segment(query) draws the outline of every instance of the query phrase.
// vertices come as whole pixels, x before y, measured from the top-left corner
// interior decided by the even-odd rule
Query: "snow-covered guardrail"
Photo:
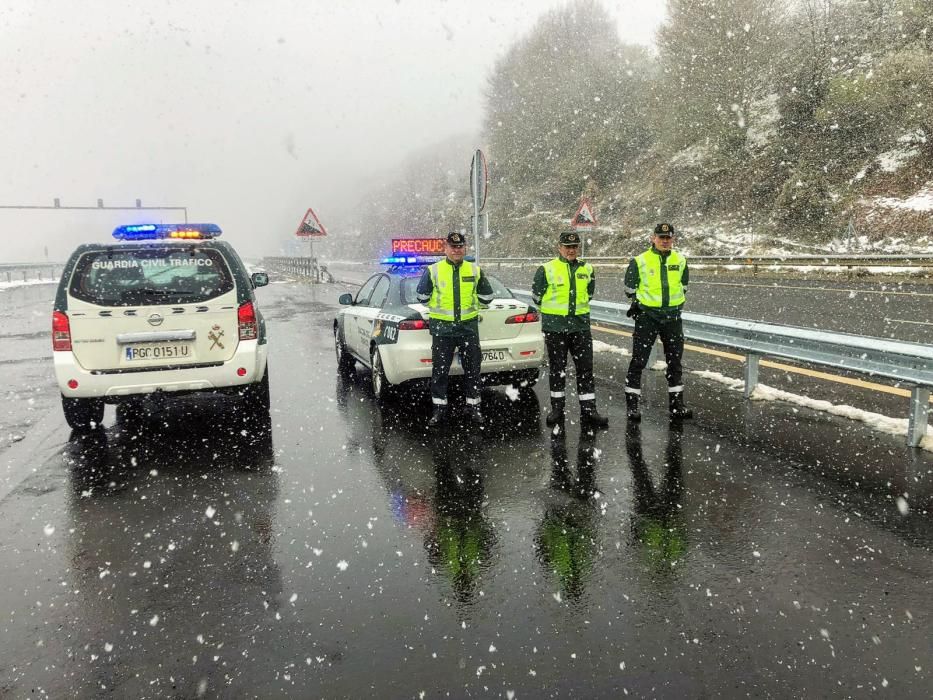
[[[10,284],[36,281],[38,280],[57,281],[61,274],[63,265],[59,263],[0,263],[0,283]]]
[[[933,346],[878,338],[692,313],[683,313],[684,333],[691,340],[744,352],[746,358],[744,376],[746,397],[750,396],[758,382],[759,361],[764,356],[781,358],[857,372],[898,381],[911,387],[907,442],[910,447],[917,447],[927,430],[930,396],[933,385]],[[591,301],[591,318],[598,322],[632,329],[635,323],[625,315],[629,305],[600,301]],[[531,291],[511,289],[518,299],[531,303]]]
[[[315,282],[334,282],[333,275],[328,271],[327,266],[318,262],[317,258],[301,257],[267,257],[262,259],[262,265],[267,268],[279,271],[288,274],[309,279]]]

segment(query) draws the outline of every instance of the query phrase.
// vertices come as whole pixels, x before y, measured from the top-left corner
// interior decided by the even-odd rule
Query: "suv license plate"
[[[506,355],[505,350],[498,349],[500,350],[486,350],[482,351],[482,361],[498,362],[506,360]]]
[[[129,361],[152,360],[181,359],[186,359],[192,357],[192,347],[188,344],[159,344],[155,345],[147,345],[127,346],[125,349],[125,359]]]

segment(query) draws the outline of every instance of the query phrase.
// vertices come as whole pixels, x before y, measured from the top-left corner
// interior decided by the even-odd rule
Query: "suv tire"
[[[91,398],[71,398],[62,396],[62,406],[66,421],[73,430],[87,432],[102,426],[105,406],[103,399]]]
[[[244,400],[244,403],[249,412],[260,415],[269,413],[271,404],[270,398],[269,377],[269,368],[267,364],[263,377],[260,381],[247,386],[242,395]]]

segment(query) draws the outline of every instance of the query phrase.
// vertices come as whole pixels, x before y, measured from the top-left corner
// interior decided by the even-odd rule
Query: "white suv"
[[[66,421],[75,430],[88,430],[101,425],[105,403],[131,402],[152,394],[228,391],[239,395],[250,410],[269,414],[269,383],[265,324],[256,303],[254,289],[269,283],[266,273],[249,273],[231,245],[215,239],[222,231],[214,224],[120,226],[113,233],[116,243],[83,244],[69,257],[56,293],[52,322],[54,365]]]

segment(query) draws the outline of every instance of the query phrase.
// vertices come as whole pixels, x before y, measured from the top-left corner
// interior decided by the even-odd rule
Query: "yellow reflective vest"
[[[668,307],[676,307],[685,304],[685,289],[681,280],[686,264],[686,258],[673,249],[665,259],[651,249],[635,257],[638,268],[639,282],[636,291],[636,298],[641,306],[653,308],[661,308],[663,303],[663,293],[666,286],[668,293]]]
[[[454,291],[454,267],[446,259],[429,266],[433,289],[428,305],[429,318],[447,321],[456,321]],[[480,274],[480,268],[474,263],[464,260],[459,267],[459,284],[460,322],[476,318],[479,314],[479,300],[477,294],[477,284]]]
[[[540,311],[545,314],[564,316],[569,316],[569,307],[571,284],[575,285],[576,293],[576,299],[574,315],[590,314],[590,300],[588,288],[593,275],[593,267],[588,263],[582,263],[577,267],[575,276],[571,280],[571,268],[569,263],[556,257],[543,265],[547,280],[548,286],[541,299]]]

